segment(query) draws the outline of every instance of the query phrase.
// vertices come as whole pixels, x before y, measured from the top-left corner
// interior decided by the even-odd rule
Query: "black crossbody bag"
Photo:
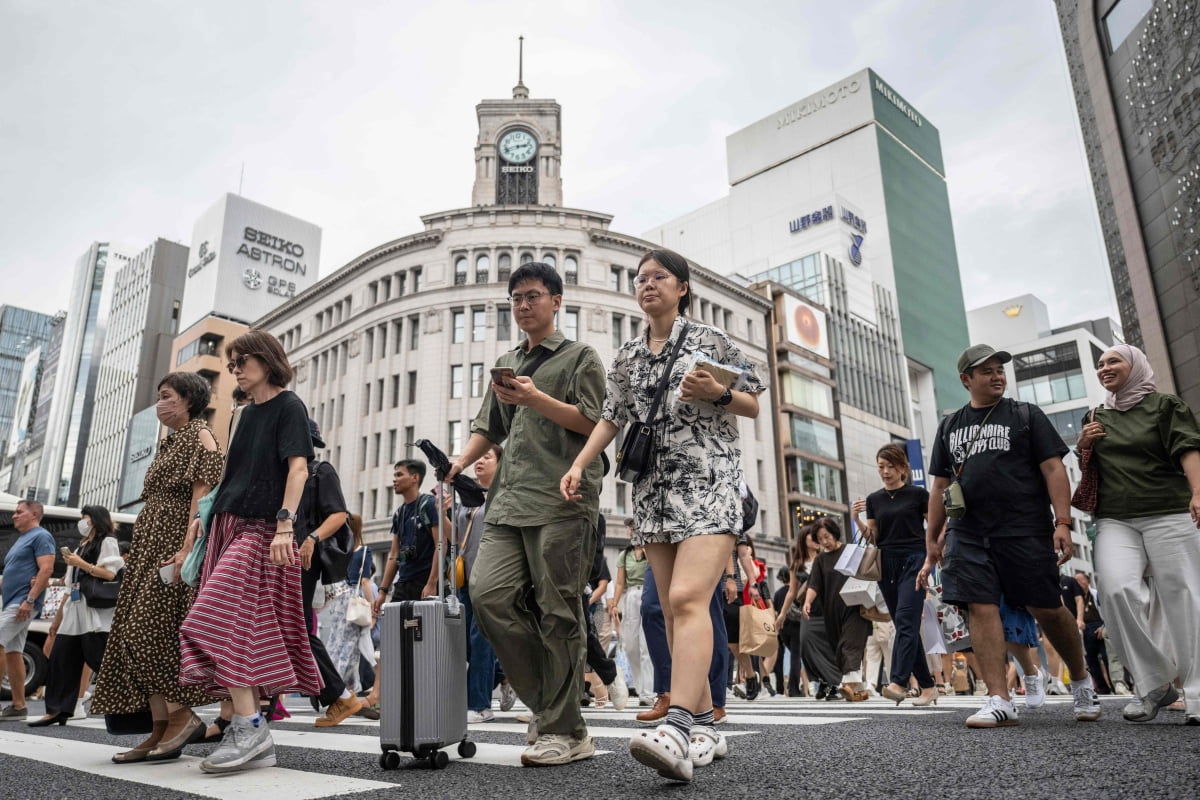
[[[646,420],[631,422],[624,436],[621,448],[617,455],[617,463],[618,477],[630,483],[636,483],[645,476],[653,462],[655,439],[655,420],[664,394],[669,384],[673,366],[677,359],[684,339],[691,323],[685,323],[675,343],[672,353],[654,396]]]

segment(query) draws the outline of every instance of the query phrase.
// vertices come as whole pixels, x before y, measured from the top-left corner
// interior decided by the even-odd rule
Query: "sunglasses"
[[[248,358],[259,355],[254,353],[247,354],[243,354],[226,363],[227,370],[232,374],[236,369],[238,370],[243,369]]]

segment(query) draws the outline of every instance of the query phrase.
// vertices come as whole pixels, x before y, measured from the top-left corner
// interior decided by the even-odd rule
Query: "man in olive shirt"
[[[585,669],[586,625],[583,597],[595,548],[601,468],[599,460],[585,471],[580,502],[566,503],[559,492],[559,479],[570,468],[600,416],[605,392],[605,370],[595,350],[587,344],[567,341],[555,327],[555,315],[562,305],[562,280],[548,264],[529,263],[514,271],[508,283],[513,315],[528,340],[498,359],[496,369],[511,369],[511,377],[496,374],[473,423],[469,444],[449,472],[448,480],[479,458],[491,445],[504,443],[505,453],[490,491],[485,527],[468,586],[478,626],[492,645],[515,691],[534,714],[522,763],[527,766],[553,766],[591,757],[595,750],[580,711],[579,694]],[[538,613],[530,608],[525,597],[531,588]]]

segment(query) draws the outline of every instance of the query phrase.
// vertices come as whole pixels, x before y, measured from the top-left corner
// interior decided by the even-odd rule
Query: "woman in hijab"
[[[1106,624],[1119,642],[1141,695],[1123,709],[1125,719],[1137,722],[1150,720],[1179,697],[1172,681],[1180,678],[1186,697],[1186,724],[1200,726],[1200,530],[1200,428],[1192,411],[1179,397],[1157,392],[1152,369],[1143,351],[1122,343],[1105,352],[1098,361],[1098,378],[1107,392],[1105,405],[1084,419],[1078,446],[1081,457],[1087,456],[1098,477],[1095,555],[1097,586]]]

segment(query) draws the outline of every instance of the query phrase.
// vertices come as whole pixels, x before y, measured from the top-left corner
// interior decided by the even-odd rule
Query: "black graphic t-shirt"
[[[989,537],[1052,535],[1054,518],[1047,489],[1039,465],[1047,459],[1064,456],[1069,449],[1039,407],[1003,397],[980,432],[979,427],[991,409],[965,406],[941,421],[932,451],[929,474],[953,480],[957,466],[967,459],[960,479],[967,512],[963,518],[948,518],[947,530]],[[977,431],[972,457],[965,458]]]

